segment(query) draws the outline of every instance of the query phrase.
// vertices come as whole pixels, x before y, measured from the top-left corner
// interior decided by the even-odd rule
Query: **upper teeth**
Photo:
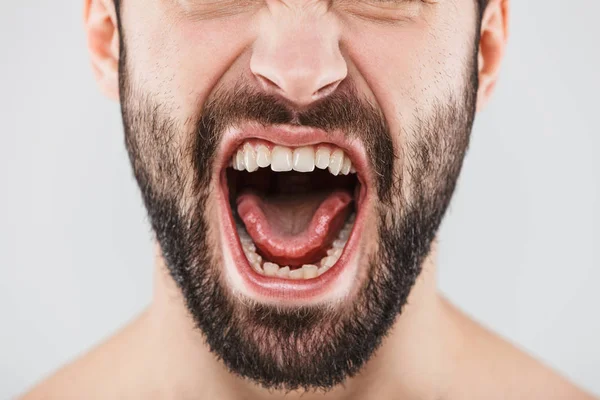
[[[345,153],[342,149],[329,145],[325,145],[307,146],[295,148],[291,148],[283,146],[275,146],[270,149],[264,144],[260,144],[256,146],[246,143],[240,147],[232,158],[231,165],[235,170],[243,171],[254,172],[260,168],[266,168],[270,166],[272,171],[279,172],[291,171],[306,172],[312,172],[316,168],[323,169],[327,169],[334,175],[354,173],[356,172],[349,157]]]

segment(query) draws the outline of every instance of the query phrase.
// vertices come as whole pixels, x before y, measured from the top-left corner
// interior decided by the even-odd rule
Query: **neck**
[[[375,398],[435,398],[442,389],[450,368],[444,363],[450,349],[449,331],[450,325],[444,317],[442,301],[438,295],[436,285],[435,248],[434,244],[401,315],[379,349],[358,375],[348,380],[345,385],[337,387],[326,393],[288,393],[286,399],[296,399],[302,396],[302,400],[366,398],[367,393]],[[154,298],[146,319],[147,333],[154,338],[157,364],[164,366],[165,371],[160,371],[162,382],[166,382],[170,391],[176,390],[172,395],[189,397],[189,393],[200,393],[204,398],[237,399],[267,399],[280,398],[282,393],[265,390],[228,372],[225,367],[210,351],[187,309],[181,292],[167,271],[163,258],[159,249],[156,259]]]

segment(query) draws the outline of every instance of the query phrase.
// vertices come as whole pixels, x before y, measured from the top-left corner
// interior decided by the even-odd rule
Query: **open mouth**
[[[338,274],[352,258],[352,249],[357,247],[354,238],[358,236],[360,208],[365,197],[365,192],[358,161],[353,159],[351,151],[331,143],[319,143],[297,147],[279,145],[263,139],[249,138],[237,142],[232,149],[227,163],[221,175],[221,184],[229,218],[225,218],[225,229],[230,230],[228,243],[236,265],[246,275],[250,275],[250,281],[261,284],[285,281],[308,285]]]

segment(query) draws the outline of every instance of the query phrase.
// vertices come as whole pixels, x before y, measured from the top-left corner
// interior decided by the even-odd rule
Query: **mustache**
[[[265,126],[283,124],[318,129],[327,132],[340,131],[349,139],[358,139],[363,143],[370,165],[374,172],[379,197],[384,201],[391,193],[393,164],[396,157],[392,140],[386,120],[379,108],[369,101],[360,98],[355,87],[348,83],[344,83],[332,94],[315,102],[309,106],[300,108],[281,97],[272,95],[259,91],[247,83],[241,82],[230,88],[221,87],[214,92],[206,102],[197,124],[195,153],[199,184],[207,185],[212,174],[210,168],[223,133],[227,128],[248,122],[256,122]]]

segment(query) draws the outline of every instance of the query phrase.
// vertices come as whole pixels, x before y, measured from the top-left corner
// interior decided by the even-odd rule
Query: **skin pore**
[[[50,378],[24,398],[257,399],[279,398],[326,399],[496,399],[515,398],[582,399],[590,398],[563,379],[461,314],[437,292],[435,234],[452,194],[468,144],[474,113],[485,105],[495,85],[507,38],[508,0],[490,0],[480,20],[474,0],[383,1],[369,0],[125,0],[117,11],[112,0],[86,0],[85,18],[92,63],[101,91],[122,104],[127,149],[157,239],[154,296],[149,309],[118,334]],[[357,149],[357,170],[366,192],[356,224],[361,233],[355,254],[332,289],[311,297],[287,298],[262,295],[238,277],[225,236],[217,193],[220,166],[227,164],[227,142],[231,130],[279,125],[322,130],[332,136],[339,131]],[[347,280],[354,264],[358,272]]]

